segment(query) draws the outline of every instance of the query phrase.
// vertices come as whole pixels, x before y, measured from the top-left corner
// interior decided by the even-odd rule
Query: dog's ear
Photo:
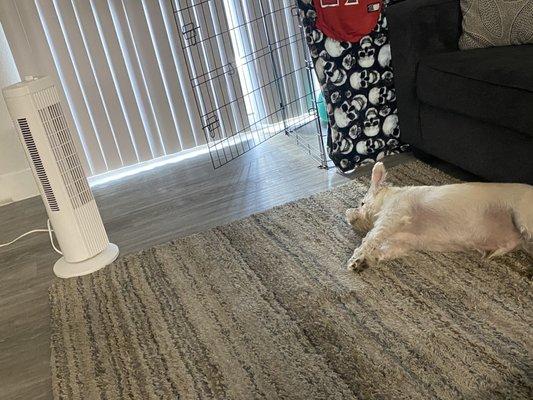
[[[377,162],[374,166],[372,171],[371,184],[371,188],[376,191],[380,189],[383,185],[385,181],[387,173],[384,164],[381,162]]]

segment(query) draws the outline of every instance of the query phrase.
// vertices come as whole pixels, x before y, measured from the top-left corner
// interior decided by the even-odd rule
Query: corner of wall
[[[38,195],[38,190],[25,156],[22,146],[17,137],[18,136],[7,109],[3,96],[0,93],[0,205],[2,205]],[[11,51],[0,23],[0,88],[7,86],[20,80]]]
[[[0,206],[2,206],[14,202],[23,200],[38,195],[37,189],[31,169],[27,169],[0,175],[0,187],[2,187],[2,193],[0,196]]]

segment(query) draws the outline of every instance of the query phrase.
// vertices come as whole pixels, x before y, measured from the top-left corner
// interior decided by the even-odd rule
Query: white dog
[[[348,270],[359,270],[366,264],[371,265],[376,262],[401,257],[411,251],[461,251],[476,250],[491,258],[502,255],[513,250],[521,245],[533,257],[533,186],[522,184],[468,183],[439,186],[426,186],[392,187],[385,184],[386,172],[384,165],[379,161],[373,168],[370,188],[358,208],[353,208],[346,211],[347,221],[356,228],[369,231],[348,262]]]

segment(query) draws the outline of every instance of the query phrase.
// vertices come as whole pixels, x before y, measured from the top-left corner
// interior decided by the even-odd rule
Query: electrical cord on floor
[[[9,246],[13,244],[19,240],[31,234],[48,232],[50,240],[50,242],[53,248],[57,253],[62,255],[62,253],[55,245],[52,234],[53,230],[50,223],[50,221],[48,218],[47,223],[47,229],[38,229],[32,230],[21,235],[9,242],[8,243],[0,244],[0,248]]]
[[[47,219],[47,225],[50,241],[51,244],[53,248],[58,254],[63,255],[63,253],[55,246],[52,233],[53,231],[51,224],[49,219]]]

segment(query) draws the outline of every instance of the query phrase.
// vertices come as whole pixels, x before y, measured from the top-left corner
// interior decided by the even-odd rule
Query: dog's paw
[[[366,264],[364,256],[361,254],[357,255],[355,255],[351,257],[347,264],[347,270],[349,271],[360,272],[365,269],[367,265]]]
[[[346,210],[345,214],[346,220],[350,225],[354,226],[356,223],[358,219],[357,212],[357,210],[353,208]]]

